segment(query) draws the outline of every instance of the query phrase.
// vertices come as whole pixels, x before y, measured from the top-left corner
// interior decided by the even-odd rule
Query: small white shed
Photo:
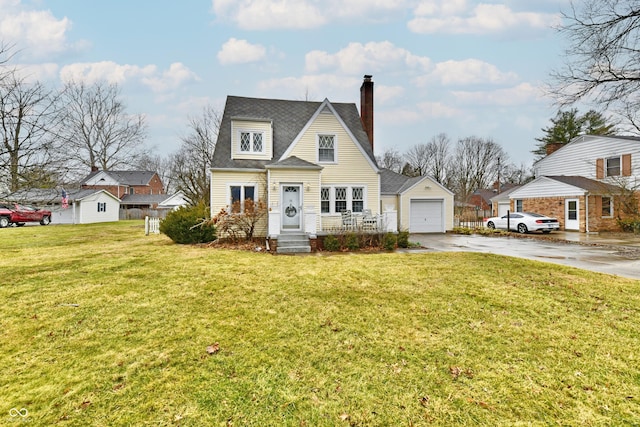
[[[69,192],[68,206],[65,208],[60,205],[56,205],[52,210],[52,223],[67,224],[82,224],[102,222],[114,222],[119,220],[120,200],[106,190],[98,190],[88,189]]]

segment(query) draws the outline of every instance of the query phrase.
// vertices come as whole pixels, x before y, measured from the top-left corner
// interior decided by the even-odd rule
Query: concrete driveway
[[[640,280],[640,236],[611,234],[598,235],[581,233],[554,232],[549,235],[533,235],[510,237],[489,237],[477,235],[439,234],[410,234],[410,242],[422,244],[425,252],[435,251],[482,252],[517,257],[563,265]]]

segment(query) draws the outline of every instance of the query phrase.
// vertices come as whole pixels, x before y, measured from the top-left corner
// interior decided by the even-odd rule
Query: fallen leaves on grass
[[[220,346],[218,342],[215,342],[215,343],[206,347],[206,352],[210,355],[212,355],[218,353],[220,350]]]

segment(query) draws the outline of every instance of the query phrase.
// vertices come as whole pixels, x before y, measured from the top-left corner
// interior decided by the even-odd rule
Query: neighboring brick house
[[[118,198],[124,200],[125,196],[134,195],[160,195],[165,194],[163,183],[157,173],[152,171],[111,171],[97,170],[90,173],[82,182],[81,187],[84,189],[103,189],[108,191]]]
[[[632,137],[590,136],[576,137],[569,143],[562,146],[534,164],[534,172],[536,179],[509,193],[509,206],[511,211],[531,211],[555,217],[560,221],[561,229],[584,232],[615,231],[620,229],[617,219],[623,219],[628,215],[623,206],[630,203],[637,207],[640,196],[640,138]]]

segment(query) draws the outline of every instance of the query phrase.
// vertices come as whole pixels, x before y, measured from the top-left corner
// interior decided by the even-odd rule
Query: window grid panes
[[[251,134],[246,132],[242,132],[241,134],[240,143],[240,150],[246,152],[250,151],[251,147]]]
[[[347,209],[347,191],[346,187],[335,187],[335,213],[339,213]]]
[[[364,196],[363,198],[364,189],[361,187],[352,187],[352,212],[357,213],[362,213],[364,206]]]
[[[321,213],[330,213],[330,188],[328,187],[322,187],[321,190]]]
[[[319,135],[318,138],[319,149],[318,156],[320,162],[333,162],[335,159],[334,153],[335,153],[334,135]]]
[[[253,147],[253,151],[256,152],[262,152],[263,148],[262,139],[262,134],[256,133],[255,135],[254,133]]]
[[[609,176],[619,176],[620,174],[620,158],[618,157],[612,157],[614,158],[610,158],[606,159],[606,175]]]
[[[264,148],[263,137],[263,133],[245,132],[240,132],[240,152],[249,152],[262,153]]]

